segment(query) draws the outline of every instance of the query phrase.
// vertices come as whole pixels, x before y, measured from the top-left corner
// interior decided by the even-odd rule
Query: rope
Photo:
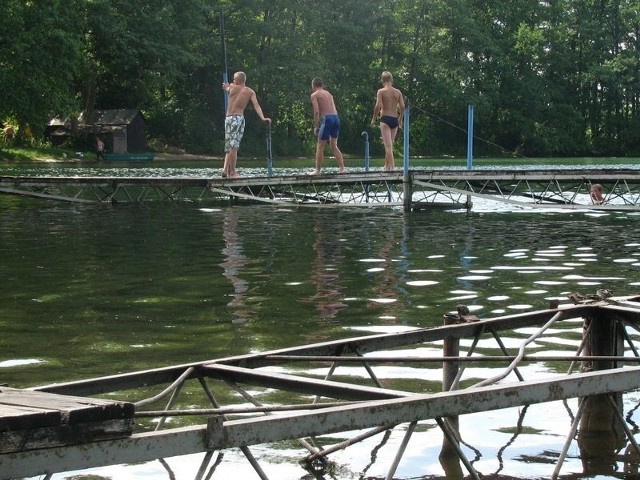
[[[434,113],[428,111],[422,108],[411,105],[412,109],[417,111],[417,112],[425,114],[434,118],[440,122],[450,126],[453,128],[458,130],[468,135],[468,131],[465,127],[461,127],[450,121],[445,119]],[[473,138],[486,144],[496,148],[502,151],[502,153],[507,153],[512,156],[516,156],[523,159],[527,158],[525,156],[493,142],[482,137],[480,137],[474,134]]]

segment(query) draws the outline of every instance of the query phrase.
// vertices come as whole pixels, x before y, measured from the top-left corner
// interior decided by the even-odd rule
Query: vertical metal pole
[[[474,126],[474,106],[469,104],[468,108],[467,129],[467,169],[472,171],[473,167],[473,140],[474,134],[473,130]]]
[[[403,113],[404,117],[403,134],[404,143],[403,160],[403,207],[405,212],[410,212],[412,208],[412,198],[413,194],[411,181],[409,173],[409,141],[410,119],[410,111],[409,102],[407,99],[405,108]]]
[[[473,105],[468,105],[467,132],[467,169],[472,171],[473,167],[473,140],[474,134],[473,130],[474,126],[474,109]],[[467,200],[466,202],[467,210],[471,210],[472,206],[472,200],[470,195],[467,195]]]
[[[403,148],[404,148],[403,155],[403,171],[405,176],[408,175],[409,169],[409,144],[410,116],[410,112],[409,101],[407,100],[405,108],[403,113],[404,117],[403,122],[403,139],[404,143]]]
[[[458,381],[459,365],[458,361],[444,361],[442,373],[443,375],[442,392],[447,392],[453,390]],[[457,440],[452,444],[450,439],[445,435],[442,446],[440,457],[441,463],[452,464],[452,459],[457,456],[457,450],[459,447]],[[444,338],[443,349],[443,357],[460,357],[460,339],[457,337],[448,336]],[[455,417],[449,417],[450,426],[455,430],[457,435],[459,424],[459,420],[457,416]],[[444,325],[447,326],[457,323],[454,319],[444,316]]]
[[[365,140],[364,157],[364,164],[365,172],[369,172],[370,166],[370,156],[369,143],[368,132],[364,131],[361,133]]]
[[[224,67],[222,76],[223,80],[223,83],[228,83],[228,75],[227,54],[226,41],[224,21],[224,15],[222,9],[220,9],[219,17],[220,25],[220,29],[222,49],[222,60]],[[226,90],[224,93],[224,112],[226,116],[228,101],[228,93]]]
[[[268,176],[272,176],[272,163],[273,163],[272,159],[271,128],[271,123],[267,123],[267,166]]]
[[[617,421],[615,410],[611,408],[609,394],[600,394],[579,399],[584,406],[584,413],[579,423],[577,438],[584,473],[588,475],[611,475],[615,473],[618,451],[625,447],[625,435]],[[611,357],[624,355],[624,338],[621,334],[622,327],[618,325],[615,315],[604,313],[596,313],[584,318],[585,330],[589,330],[589,337],[585,347],[584,356],[604,356]],[[619,367],[619,363],[611,360],[592,360],[583,364],[585,369],[600,371]],[[622,406],[622,393],[616,393],[612,396],[618,405]]]
[[[364,131],[363,130],[362,135],[365,139],[364,156],[364,164],[365,172],[369,172],[370,168],[370,149],[368,132]],[[370,185],[365,184],[364,189],[365,190],[366,202],[368,203],[369,201]]]

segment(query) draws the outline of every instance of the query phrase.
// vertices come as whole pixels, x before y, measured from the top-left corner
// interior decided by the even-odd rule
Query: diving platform
[[[460,444],[465,442],[456,425],[458,416],[569,399],[580,399],[578,409],[570,414],[565,445],[543,477],[557,479],[571,444],[590,434],[599,435],[598,425],[582,421],[589,415],[604,417],[608,435],[614,422],[623,436],[612,441],[611,449],[619,452],[621,440],[637,458],[640,454],[633,422],[624,418],[622,396],[640,388],[640,297],[614,297],[605,289],[593,295],[572,294],[563,302],[554,301],[543,310],[483,319],[468,314],[462,304],[456,313],[444,313],[443,326],[370,335],[78,381],[41,386],[23,390],[5,389],[0,390],[0,405],[10,398],[54,399],[68,406],[71,419],[88,404],[95,403],[110,412],[100,420],[125,422],[113,438],[81,438],[56,445],[21,444],[0,451],[0,480],[32,476],[204,452],[196,480],[213,477],[225,451],[238,448],[261,479],[269,479],[250,447],[286,440],[299,442],[309,454],[303,459],[309,470],[320,476],[334,453],[386,432],[399,436],[397,456],[388,468],[388,479],[393,478],[420,423],[442,431],[443,447],[473,480],[481,478],[484,473],[468,459]],[[545,353],[541,346],[561,333],[582,331],[582,340],[573,354]],[[380,370],[390,366],[409,366],[420,374],[411,391],[403,381],[380,380]],[[6,435],[17,423],[16,412],[0,409],[0,435]],[[539,379],[535,366],[549,362],[563,366],[563,372]],[[519,331],[520,344],[507,347],[503,338],[504,332]],[[493,373],[480,379],[470,366],[479,365]],[[45,428],[35,420],[26,421],[21,430]],[[590,456],[588,443],[580,445],[580,455]],[[135,424],[131,433],[125,428],[132,416]],[[598,443],[598,455],[608,446]],[[340,433],[346,440],[327,435]],[[288,399],[284,405],[273,398]],[[321,448],[316,440],[324,436]],[[344,366],[350,373],[338,372]],[[591,403],[592,397],[604,401]]]
[[[229,201],[329,207],[333,206],[396,207],[412,210],[434,207],[457,208],[470,208],[474,202],[485,201],[531,208],[556,208],[565,209],[588,208],[623,210],[640,208],[640,170],[604,170],[600,169],[552,170],[411,170],[405,174],[401,172],[357,172],[341,174],[272,176],[237,178],[156,177],[34,176],[0,176],[0,193],[26,196],[58,201],[89,203],[120,204],[165,201],[185,201],[205,203],[216,203]],[[590,194],[593,185],[600,185],[603,193],[602,201],[594,202]]]

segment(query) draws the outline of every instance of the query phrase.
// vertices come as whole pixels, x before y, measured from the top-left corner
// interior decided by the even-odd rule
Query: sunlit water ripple
[[[322,210],[264,206],[226,206],[213,208],[194,204],[151,204],[140,206],[84,206],[0,196],[0,244],[6,253],[0,263],[3,338],[0,342],[0,382],[21,387],[142,369],[367,334],[391,333],[441,325],[443,316],[463,304],[481,318],[545,309],[550,300],[567,301],[568,294],[606,288],[618,295],[636,294],[640,283],[640,226],[638,214],[611,212],[596,216],[588,212],[493,210],[489,206],[473,211],[403,213],[398,209]],[[578,404],[572,401],[461,417],[461,433],[476,468],[484,474],[526,479],[549,478]],[[335,479],[383,478],[407,428],[399,425],[385,442],[379,435],[332,455]],[[419,423],[394,479],[442,477],[445,468],[438,461],[443,435],[432,420]],[[168,478],[167,464],[179,479],[194,479],[202,455],[156,462],[91,469],[92,475],[133,480]],[[282,480],[310,478],[297,462],[307,454],[293,441],[251,448],[270,478]],[[533,355],[573,355],[581,341],[582,324],[576,320],[550,330],[530,347]],[[441,368],[390,364],[373,367],[384,383],[439,388]],[[218,168],[143,168],[87,168],[82,175],[218,176]],[[212,478],[258,478],[239,452],[228,452]],[[567,371],[566,363],[540,362],[523,366],[522,373],[528,381]],[[411,349],[376,353],[389,356],[442,355],[442,342],[434,342]],[[535,328],[515,330],[502,338],[506,348],[514,352]],[[464,372],[468,383],[495,375],[495,369],[478,363]],[[561,472],[591,479],[577,455],[571,455]],[[325,376],[326,367],[271,367],[273,371]],[[489,336],[477,343],[478,354],[493,355],[501,351]],[[346,364],[338,369],[338,376],[362,380],[366,371]],[[625,409],[637,423],[638,392],[625,396]],[[473,345],[469,338],[461,341],[463,352]],[[597,478],[615,478],[612,470]],[[73,478],[71,473],[52,478]],[[615,468],[625,469],[620,459]]]

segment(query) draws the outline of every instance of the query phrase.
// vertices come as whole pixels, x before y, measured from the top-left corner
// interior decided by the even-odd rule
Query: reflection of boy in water
[[[249,283],[240,276],[244,268],[249,263],[247,258],[244,254],[242,241],[237,232],[238,214],[237,209],[230,208],[225,211],[223,222],[223,229],[222,234],[225,245],[222,251],[224,259],[221,265],[223,268],[223,274],[231,283],[233,287],[233,293],[230,295],[231,299],[227,305],[233,312],[235,316],[233,323],[243,323],[249,320],[254,313],[246,306],[246,296],[249,289]]]
[[[318,311],[323,319],[333,319],[341,310],[348,306],[340,301],[340,297],[342,296],[340,282],[339,269],[335,267],[335,263],[339,255],[340,245],[331,244],[339,241],[333,236],[331,236],[331,242],[325,234],[325,226],[322,219],[317,219],[315,227],[315,239],[314,248],[316,252],[316,259],[313,269],[313,279],[316,285],[316,294],[308,299],[315,303]]]

